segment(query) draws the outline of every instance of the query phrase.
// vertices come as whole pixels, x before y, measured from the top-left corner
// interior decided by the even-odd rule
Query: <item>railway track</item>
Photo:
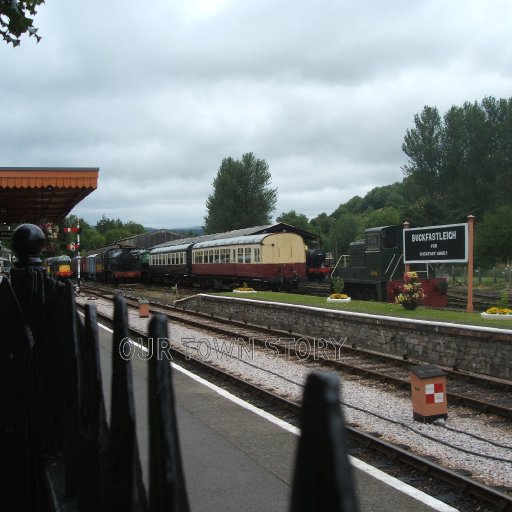
[[[288,331],[282,331],[255,325],[251,325],[228,318],[218,318],[198,312],[184,311],[166,304],[152,303],[150,311],[165,314],[170,320],[200,329],[204,329],[226,337],[232,337],[278,351],[282,354],[291,354],[299,360],[310,359],[313,364],[320,362],[327,367],[346,373],[391,384],[400,389],[410,390],[410,367],[425,363],[420,361],[402,358],[354,347],[342,342],[333,343],[326,339],[324,344],[319,340]],[[442,367],[449,379],[447,397],[449,402],[469,407],[478,412],[493,414],[512,420],[512,382]],[[133,305],[137,306],[137,298],[128,295],[124,297]],[[111,294],[107,288],[104,296],[110,298]],[[270,348],[268,340],[273,340]]]
[[[355,453],[371,453],[370,458],[385,456],[387,460],[392,459],[413,468],[418,472],[448,483],[452,489],[464,489],[464,493],[478,500],[482,500],[495,510],[512,510],[512,499],[509,495],[474,481],[454,471],[448,470],[429,460],[414,454],[405,449],[349,426],[349,434],[353,443],[352,448]],[[227,319],[215,319],[208,315],[180,311],[163,305],[151,305],[151,311],[165,314],[171,320],[224,336],[257,340],[271,336],[275,338],[289,338],[294,334],[251,326]],[[185,359],[197,369],[210,374],[224,383],[229,382],[239,395],[241,389],[263,403],[264,409],[276,409],[280,416],[295,423],[298,412],[298,404],[276,393],[263,389],[259,386],[247,382],[201,360],[190,357],[190,352],[184,353],[173,349],[173,356],[182,361]],[[377,357],[366,368],[363,364],[343,361],[344,370],[377,380],[396,383],[387,370],[383,371],[382,366],[386,358],[379,354],[370,353],[349,347],[344,348],[357,358],[365,358]],[[336,346],[323,349],[324,357],[320,363],[339,369],[338,362],[330,356],[341,347]],[[505,394],[509,393],[509,383],[484,380],[484,386],[492,385],[502,390]],[[394,371],[403,372],[404,365],[412,365],[412,361],[398,361],[393,357]],[[481,386],[482,382],[480,377],[455,372],[457,379],[474,380]],[[400,387],[410,387],[403,375],[396,378],[401,381]],[[133,336],[145,340],[145,333],[133,330]],[[473,403],[472,407],[489,409],[494,404],[477,405]],[[505,413],[496,409],[494,413],[510,418],[510,410]],[[278,347],[279,351],[291,350],[289,343]],[[130,299],[132,305],[137,306],[137,299]],[[477,510],[469,505],[462,510]],[[456,397],[452,395],[448,401],[453,401]],[[106,293],[107,298],[113,294]],[[475,391],[468,391],[469,395]]]

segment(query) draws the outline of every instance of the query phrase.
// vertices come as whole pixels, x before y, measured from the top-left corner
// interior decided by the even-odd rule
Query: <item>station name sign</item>
[[[418,228],[404,229],[403,233],[404,263],[459,263],[468,261],[468,223],[462,224],[433,226]]]

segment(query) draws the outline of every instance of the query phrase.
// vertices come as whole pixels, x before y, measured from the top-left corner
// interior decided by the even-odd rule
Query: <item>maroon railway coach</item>
[[[169,283],[198,284],[205,286],[232,287],[246,283],[262,287],[269,286],[275,288],[286,289],[306,278],[306,254],[304,240],[299,234],[289,232],[250,235],[163,247],[153,248],[149,254],[149,274],[151,279]]]

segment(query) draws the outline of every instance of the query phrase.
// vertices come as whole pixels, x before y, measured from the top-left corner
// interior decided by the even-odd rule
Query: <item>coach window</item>
[[[369,251],[378,251],[380,248],[380,235],[381,234],[377,233],[366,234],[366,250]]]
[[[219,263],[220,259],[220,251],[219,249],[215,249],[214,252],[214,263]]]
[[[244,249],[245,248],[241,247],[237,249],[237,262],[239,263],[243,263],[244,259]]]
[[[251,252],[252,252],[250,247],[246,247],[245,250],[245,254],[244,263],[251,263]]]
[[[260,263],[260,248],[254,248],[254,260],[252,260],[256,263]]]

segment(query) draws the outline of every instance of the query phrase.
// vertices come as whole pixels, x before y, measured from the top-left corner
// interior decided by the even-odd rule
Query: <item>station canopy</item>
[[[76,205],[97,188],[99,168],[38,168],[0,167],[0,224],[16,225],[22,223],[33,223],[38,225],[46,223],[59,224]]]

